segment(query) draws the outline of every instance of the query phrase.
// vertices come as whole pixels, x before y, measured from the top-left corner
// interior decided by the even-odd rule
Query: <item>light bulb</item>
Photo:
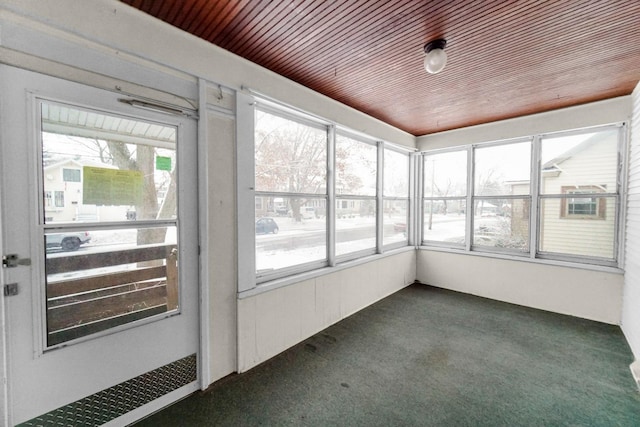
[[[427,72],[431,74],[436,74],[443,70],[447,62],[447,54],[443,49],[437,48],[429,51],[426,55],[424,61],[424,66]]]

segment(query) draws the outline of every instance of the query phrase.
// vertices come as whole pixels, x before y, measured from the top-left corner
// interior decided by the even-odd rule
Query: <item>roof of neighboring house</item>
[[[119,169],[115,166],[103,163],[87,161],[79,161],[75,159],[71,158],[65,158],[67,159],[60,160],[44,167],[43,170],[47,171],[48,170],[52,170],[67,165],[72,165],[76,167],[81,169],[85,166],[98,167],[109,169]]]
[[[549,172],[560,169],[557,166],[582,151],[610,136],[606,133],[600,132],[596,132],[585,140],[575,145],[569,149],[546,162],[542,166],[542,172]]]

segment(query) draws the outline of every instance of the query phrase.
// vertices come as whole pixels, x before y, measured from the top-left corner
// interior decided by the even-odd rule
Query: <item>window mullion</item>
[[[384,168],[384,142],[379,141],[377,145],[378,146],[377,157],[377,167],[376,198],[377,205],[376,214],[376,253],[383,253],[383,221],[384,209],[383,190]]]
[[[424,203],[423,194],[423,162],[424,156],[418,153],[414,153],[412,156],[413,172],[412,170],[411,182],[413,182],[414,189],[411,194],[413,198],[413,208],[409,211],[413,213],[414,217],[410,223],[411,225],[409,241],[409,245],[412,245],[416,246],[422,243],[423,239],[422,226],[423,228],[423,212],[422,212]]]
[[[541,140],[540,136],[535,136],[532,145],[531,168],[530,202],[529,223],[530,236],[529,239],[529,257],[535,259],[537,255],[539,235],[538,231],[539,223],[539,195],[540,191],[541,147]]]
[[[474,147],[470,145],[467,149],[467,189],[465,213],[466,214],[465,221],[465,237],[466,235],[465,244],[465,250],[470,252],[473,238],[473,223],[474,201],[473,197],[474,191],[474,172],[475,168],[474,163]]]
[[[336,207],[335,188],[335,156],[336,128],[334,124],[328,127],[327,137],[328,135],[327,148],[327,197],[326,204],[327,248],[327,256],[329,266],[335,266],[336,262],[336,224],[335,211]]]
[[[236,185],[237,197],[236,204],[237,214],[238,286],[238,292],[250,290],[256,287],[256,268],[255,208],[255,119],[254,98],[238,92],[236,104],[236,169],[245,173],[237,174]]]
[[[629,153],[629,144],[627,144],[627,127],[623,122],[621,131],[618,132],[618,146],[617,150],[618,154],[617,174],[616,183],[616,222],[615,227],[616,233],[614,237],[615,241],[615,252],[614,257],[618,262],[619,267],[624,269],[625,255],[625,235],[627,198],[622,196],[627,195],[628,177],[628,171],[629,165],[627,160]]]

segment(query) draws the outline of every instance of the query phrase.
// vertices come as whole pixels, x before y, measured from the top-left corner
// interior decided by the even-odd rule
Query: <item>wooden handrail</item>
[[[76,254],[64,256],[47,257],[46,264],[46,272],[48,275],[117,265],[148,261],[167,258],[171,253],[173,249],[177,249],[176,245],[170,245],[162,244],[156,245],[142,246],[130,249],[125,249],[107,252],[100,252],[84,254]]]
[[[69,295],[98,290],[110,287],[122,285],[124,283],[135,283],[153,279],[162,278],[166,277],[166,266],[158,266],[125,271],[86,278],[76,278],[58,282],[48,283],[47,288],[47,299],[62,297]]]

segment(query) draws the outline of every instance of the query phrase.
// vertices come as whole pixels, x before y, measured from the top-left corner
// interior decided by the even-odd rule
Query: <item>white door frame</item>
[[[8,426],[9,413],[7,367],[6,353],[7,354],[5,313],[4,280],[4,275],[0,273],[0,427]],[[4,254],[3,245],[3,240],[2,201],[2,190],[0,186],[0,255]],[[0,163],[0,176],[2,176],[2,166]],[[3,124],[0,121],[0,126]]]

